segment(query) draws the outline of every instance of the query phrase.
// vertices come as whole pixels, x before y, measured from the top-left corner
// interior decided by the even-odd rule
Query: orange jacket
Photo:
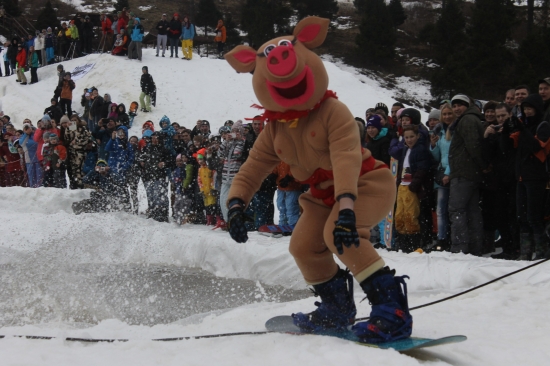
[[[284,191],[301,191],[301,183],[294,180],[288,184],[288,186],[283,188],[279,185],[280,181],[288,175],[292,176],[289,165],[281,161],[273,171],[274,174],[277,174],[276,184],[278,189]]]
[[[226,28],[223,24],[220,26],[218,25],[215,31],[217,35],[216,36],[214,39],[215,42],[220,42],[225,43],[226,41]]]

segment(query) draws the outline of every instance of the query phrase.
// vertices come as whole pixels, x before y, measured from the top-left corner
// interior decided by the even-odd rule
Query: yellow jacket
[[[216,197],[212,194],[214,182],[213,176],[213,172],[205,166],[200,166],[198,174],[198,181],[200,190],[204,196],[204,206],[210,206],[216,204]]]

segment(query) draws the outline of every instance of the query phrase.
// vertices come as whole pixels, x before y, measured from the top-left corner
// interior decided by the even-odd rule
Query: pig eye
[[[267,46],[264,50],[265,57],[266,56],[268,56],[270,52],[274,49],[275,49],[276,46],[273,44],[271,44]]]
[[[283,40],[279,41],[278,45],[281,46],[290,46],[291,44],[292,43],[288,40]]]

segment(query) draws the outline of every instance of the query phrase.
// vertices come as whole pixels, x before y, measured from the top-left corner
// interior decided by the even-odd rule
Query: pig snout
[[[297,59],[296,54],[293,47],[290,45],[288,46],[279,46],[274,48],[269,54],[267,60],[267,65],[269,72],[278,77],[284,77],[289,75],[295,70],[297,63]]]

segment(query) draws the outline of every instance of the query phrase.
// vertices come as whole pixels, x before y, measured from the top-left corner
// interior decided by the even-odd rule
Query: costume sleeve
[[[334,178],[334,197],[336,198],[343,194],[351,194],[357,198],[357,186],[363,158],[362,155],[359,132],[356,121],[347,107],[342,103],[336,100],[330,104],[330,110],[326,111],[324,123],[327,129],[330,155]]]
[[[253,196],[259,189],[264,179],[270,174],[280,161],[275,152],[272,133],[273,126],[269,125],[259,136],[251,150],[248,158],[234,178],[229,193],[227,202],[235,198],[241,199],[247,206]]]

